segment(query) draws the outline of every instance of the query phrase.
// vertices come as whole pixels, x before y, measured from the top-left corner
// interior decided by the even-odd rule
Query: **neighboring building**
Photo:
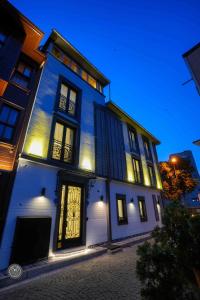
[[[161,225],[160,206],[160,196],[161,182],[157,164],[156,146],[160,143],[156,138],[111,101],[106,103],[103,91],[105,86],[109,84],[109,80],[98,70],[77,50],[54,29],[43,48],[46,55],[46,59],[35,98],[34,105],[20,157],[15,180],[6,224],[0,250],[0,269],[5,269],[11,262],[26,263],[55,254],[60,250],[77,247],[86,247],[149,232],[157,225]]]
[[[172,157],[179,157],[184,160],[188,161],[193,169],[192,176],[197,182],[198,184],[195,189],[191,193],[187,193],[184,197],[183,200],[185,205],[189,210],[192,214],[200,214],[200,175],[199,175],[195,160],[191,151],[189,149],[188,151],[184,151],[179,153],[171,154],[169,158],[170,161]]]
[[[37,49],[42,38],[43,34],[37,27],[21,14],[10,4],[6,1],[1,1],[0,8],[0,243],[6,218],[10,195],[17,166],[19,153],[21,152],[24,136],[32,106],[38,78],[40,73],[40,67],[44,61],[45,57],[43,53]]]
[[[190,72],[193,80],[194,80],[199,96],[200,94],[200,43],[199,43],[185,53],[184,52],[183,57]],[[193,144],[200,146],[200,140],[196,140],[198,141],[194,141]]]

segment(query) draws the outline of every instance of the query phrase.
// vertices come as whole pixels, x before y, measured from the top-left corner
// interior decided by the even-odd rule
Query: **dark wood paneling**
[[[122,180],[126,180],[126,165],[124,145],[123,132],[122,127],[122,123],[115,114],[111,112],[105,107],[99,105],[95,105],[95,119],[96,141],[96,170],[97,174],[104,177],[108,177],[114,179]]]

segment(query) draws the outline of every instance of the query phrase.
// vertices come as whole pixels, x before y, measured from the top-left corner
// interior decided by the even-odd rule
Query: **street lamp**
[[[175,167],[177,163],[177,157],[173,156],[174,157],[171,157],[170,161],[173,165],[174,171],[174,175],[176,179],[176,168]]]

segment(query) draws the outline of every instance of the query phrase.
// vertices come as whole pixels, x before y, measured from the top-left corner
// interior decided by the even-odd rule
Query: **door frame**
[[[86,244],[86,189],[88,180],[85,177],[84,179],[76,176],[71,175],[70,177],[69,174],[63,178],[58,178],[58,184],[56,193],[57,195],[56,203],[57,205],[56,215],[55,224],[54,236],[53,245],[53,251],[58,251],[63,250],[63,248],[58,248],[57,246],[59,229],[60,213],[61,205],[61,201],[62,185],[69,185],[80,186],[82,189],[81,195],[82,197],[82,203],[81,214],[82,218],[81,223],[81,240],[77,247],[82,245],[82,246]],[[64,248],[68,249],[76,247],[76,245],[70,245],[70,243],[69,242],[69,247]],[[69,176],[70,178],[72,180],[68,180]]]

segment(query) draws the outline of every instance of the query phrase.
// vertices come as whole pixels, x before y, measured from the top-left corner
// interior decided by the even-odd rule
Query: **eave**
[[[101,83],[103,87],[104,87],[110,83],[110,80],[106,78],[104,74],[102,73],[85,57],[67,40],[60,34],[54,29],[53,29],[47,41],[44,46],[44,49],[46,49],[51,41],[52,41],[67,54],[73,59],[90,74]]]
[[[118,106],[114,103],[115,102],[110,101],[106,103],[106,104],[108,108],[119,116],[121,120],[127,123],[131,126],[132,126],[137,129],[138,128],[142,131],[145,136],[146,136],[157,145],[161,144],[160,143],[160,141],[147,130],[135,120],[124,111]]]

